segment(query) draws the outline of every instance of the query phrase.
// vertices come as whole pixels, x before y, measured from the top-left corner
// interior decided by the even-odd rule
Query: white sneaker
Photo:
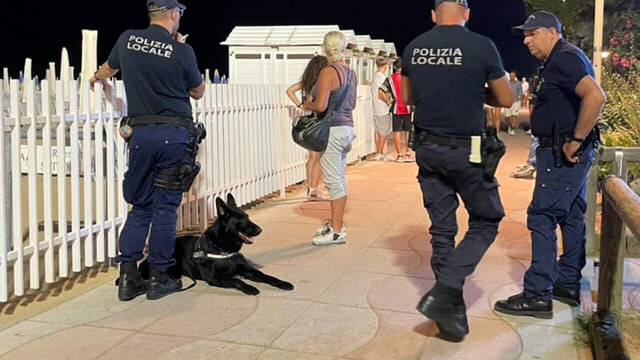
[[[374,158],[374,161],[382,161],[383,157],[383,155],[381,154],[376,154]]]
[[[389,156],[385,154],[383,154],[382,157],[382,161],[388,162],[393,161],[392,157]]]
[[[508,130],[508,134],[511,136],[514,136],[515,135],[515,131],[513,129],[509,128]]]
[[[328,221],[321,227],[316,229],[316,232],[314,233],[314,237],[317,236],[321,235],[323,232],[327,231],[330,227],[330,220],[326,220]]]
[[[528,129],[526,132],[526,134],[531,135],[532,135],[531,129]]]
[[[346,229],[343,224],[341,231],[339,233],[335,232],[329,224],[329,227],[324,229],[321,234],[314,236],[312,242],[313,244],[318,246],[322,245],[326,245],[341,244],[346,242],[347,232],[346,234]]]

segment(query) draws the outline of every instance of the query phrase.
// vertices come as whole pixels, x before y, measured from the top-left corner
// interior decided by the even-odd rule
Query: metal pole
[[[602,49],[603,37],[603,28],[604,6],[604,0],[595,0],[595,10],[594,31],[593,64],[596,76],[596,80],[599,84],[601,82],[602,64],[602,55],[603,47]]]

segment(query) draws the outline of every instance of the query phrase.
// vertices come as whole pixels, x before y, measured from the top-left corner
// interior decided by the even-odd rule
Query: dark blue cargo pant
[[[134,262],[142,259],[147,236],[149,236],[149,252],[148,261],[156,269],[164,273],[169,266],[175,265],[174,252],[176,236],[177,211],[182,199],[182,192],[178,190],[168,190],[158,187],[154,183],[160,169],[173,167],[182,161],[186,154],[188,146],[194,141],[185,128],[174,125],[154,125],[136,126],[129,140],[129,166],[123,182],[123,197],[132,206],[119,239],[120,254],[116,258],[116,262]]]
[[[578,288],[581,277],[581,271],[586,262],[585,249],[586,235],[585,215],[586,209],[586,178],[590,167],[594,159],[594,152],[590,144],[580,157],[579,162],[573,166],[556,168],[551,147],[538,147],[536,154],[536,181],[532,201],[528,209],[527,226],[531,232],[532,246],[532,258],[531,265],[524,277],[525,296],[530,297],[538,296],[544,299],[551,299],[553,282],[569,287]],[[563,245],[563,254],[557,261],[557,236],[556,231],[558,224],[561,230]]]
[[[430,228],[432,251],[431,265],[438,281],[449,287],[462,290],[466,277],[472,274],[488,248],[497,236],[499,223],[504,216],[504,212],[498,191],[497,181],[488,182],[483,179],[483,168],[469,162],[470,149],[466,147],[455,147],[427,143],[421,145],[416,152],[416,159],[419,166],[418,178],[422,192],[424,205],[427,210],[432,224]],[[469,214],[469,228],[462,241],[455,247],[455,237],[458,231],[456,211],[459,205],[459,194]]]

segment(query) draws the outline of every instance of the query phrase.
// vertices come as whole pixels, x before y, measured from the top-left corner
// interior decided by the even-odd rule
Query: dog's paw
[[[275,285],[278,288],[284,290],[290,291],[294,289],[294,285],[290,283],[285,281],[281,281],[281,282]]]
[[[259,294],[260,292],[257,288],[250,286],[246,286],[248,287],[244,287],[240,290],[245,294],[254,296]]]

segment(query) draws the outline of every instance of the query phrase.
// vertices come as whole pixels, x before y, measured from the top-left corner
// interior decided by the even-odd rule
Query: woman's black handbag
[[[309,115],[299,117],[294,125],[292,129],[292,137],[294,142],[304,148],[312,151],[321,152],[325,150],[328,144],[330,129],[330,124],[334,117],[335,113],[344,100],[349,90],[351,79],[351,71],[349,71],[346,85],[337,103],[332,111],[327,111],[319,115],[314,113]]]

